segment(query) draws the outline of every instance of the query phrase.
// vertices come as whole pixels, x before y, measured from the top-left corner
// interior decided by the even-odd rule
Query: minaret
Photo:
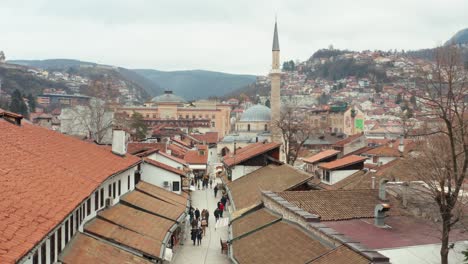
[[[272,56],[272,68],[269,75],[271,82],[271,96],[270,100],[271,112],[271,124],[272,140],[273,142],[282,143],[282,139],[281,134],[276,124],[277,124],[280,118],[280,91],[281,73],[279,57],[280,52],[278,35],[277,24],[275,20],[274,37],[273,36]]]

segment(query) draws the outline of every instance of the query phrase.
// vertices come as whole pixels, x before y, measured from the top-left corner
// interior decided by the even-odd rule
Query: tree
[[[282,111],[279,119],[273,124],[280,130],[281,136],[283,140],[283,144],[282,148],[286,159],[286,163],[287,163],[293,166],[299,154],[299,153],[307,139],[309,139],[312,134],[312,129],[307,123],[302,120],[303,118],[300,117],[292,106],[286,106]]]
[[[28,111],[27,106],[23,99],[23,97],[21,93],[17,88],[12,94],[9,109],[12,112],[20,114],[24,116],[28,116]]]
[[[81,105],[69,108],[62,109],[62,132],[73,135],[85,136],[96,141],[99,144],[107,143],[111,140],[113,121],[113,113],[102,100],[96,98],[92,98],[88,105],[81,106]]]
[[[146,139],[147,131],[148,131],[148,127],[144,121],[143,116],[143,115],[137,112],[134,112],[132,116],[131,125],[131,126],[135,131],[135,137],[139,140],[141,140]]]
[[[462,64],[459,49],[453,45],[436,48],[434,54],[435,62],[432,73],[432,78],[426,78],[422,80],[423,84],[422,91],[408,90],[417,98],[421,108],[430,111],[429,117],[438,125],[426,126],[432,130],[420,135],[426,138],[418,144],[417,155],[408,156],[407,163],[411,166],[409,171],[419,180],[423,181],[427,187],[427,195],[437,204],[441,228],[441,242],[440,255],[442,264],[448,264],[449,243],[450,231],[463,217],[464,204],[459,199],[463,186],[464,181],[467,177],[468,159],[468,140],[467,105],[466,96],[468,92],[467,73]]]
[[[36,102],[34,97],[31,93],[27,96],[29,108],[29,112],[35,112],[36,106]]]
[[[268,106],[266,107],[271,108],[271,103],[269,99],[268,98],[265,102],[265,106]]]

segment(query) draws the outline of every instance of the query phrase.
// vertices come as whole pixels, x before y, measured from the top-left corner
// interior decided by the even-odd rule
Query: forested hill
[[[188,100],[198,99],[212,97],[221,97],[236,90],[251,84],[255,82],[257,76],[251,75],[246,75],[230,74],[219,72],[200,70],[176,71],[163,71],[143,69],[138,69],[134,71],[157,84],[164,89],[172,90],[176,94],[181,96]]]

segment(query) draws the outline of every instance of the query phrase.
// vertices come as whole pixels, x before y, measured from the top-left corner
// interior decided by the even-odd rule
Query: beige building
[[[144,106],[134,107],[120,107],[116,108],[116,112],[125,116],[130,117],[135,112],[142,114],[145,122],[151,126],[162,124],[166,124],[180,128],[188,132],[197,130],[202,133],[207,132],[218,132],[219,138],[223,137],[231,130],[230,119],[231,106],[226,104],[222,104],[215,101],[203,100],[188,104],[183,98],[172,93],[172,91],[166,91],[163,95],[154,97],[151,101],[144,104]]]
[[[364,128],[365,114],[358,108],[353,106],[351,107],[343,106],[345,107],[338,107],[332,106],[328,109],[314,110],[308,113],[307,120],[316,131],[318,133],[334,133],[341,134],[352,135],[363,132]]]

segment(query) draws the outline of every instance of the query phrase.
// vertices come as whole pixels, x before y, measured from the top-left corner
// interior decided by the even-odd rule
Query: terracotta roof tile
[[[135,154],[152,150],[157,150],[155,149],[164,150],[165,148],[165,144],[161,143],[148,143],[134,142],[130,142],[127,147],[128,151],[128,153]]]
[[[128,252],[96,239],[84,234],[78,233],[74,237],[69,243],[58,259],[65,264],[80,263],[101,263],[105,264],[122,263],[151,264],[151,262]]]
[[[175,221],[184,213],[186,207],[184,205],[176,204],[169,203],[146,194],[137,190],[124,195],[121,200],[133,206],[134,207],[139,208],[165,218]]]
[[[188,196],[185,192],[180,195],[172,192],[167,191],[164,189],[160,187],[150,184],[147,183],[143,181],[141,181],[137,184],[136,188],[137,190],[164,201],[174,204],[178,204],[186,206],[187,204]]]
[[[329,251],[330,249],[311,237],[297,226],[283,222],[278,222],[232,242],[233,252],[234,257],[238,262],[242,264],[246,263],[251,264],[280,263],[304,263],[309,260],[319,256]],[[236,222],[232,224],[235,226]]]
[[[181,146],[186,148],[189,149],[192,147],[187,143],[181,140],[175,138],[171,138],[171,142],[172,141],[181,145]]]
[[[0,202],[0,259],[6,263],[15,262],[28,252],[48,233],[93,192],[103,182],[112,175],[129,168],[140,162],[139,158],[129,155],[122,157],[113,154],[107,149],[38,126],[26,124],[19,126],[0,120],[0,161],[0,183],[2,187],[2,195],[9,198]]]
[[[233,235],[234,238],[263,226],[281,218],[273,214],[265,209],[261,209],[243,216],[241,216],[237,219],[231,221]],[[234,226],[232,223],[236,223]]]
[[[190,150],[188,151],[187,151],[184,157],[184,159],[187,163],[192,164],[207,164],[208,158],[208,151],[206,150],[200,150],[202,151],[196,150]],[[203,154],[200,153],[203,152]]]
[[[343,146],[349,143],[362,136],[363,136],[363,133],[359,133],[357,134],[351,135],[344,139],[336,142],[335,141],[334,146]]]
[[[359,218],[373,218],[375,206],[384,202],[379,200],[378,193],[378,189],[363,189],[359,190],[324,190],[302,191],[279,192],[277,194],[286,200],[304,210],[320,216],[322,221],[345,220]],[[387,213],[393,215],[399,214],[397,209],[395,210],[391,210]]]
[[[167,233],[171,227],[175,224],[173,221],[144,212],[130,207],[122,204],[118,204],[108,209],[98,213],[98,217],[114,224],[135,232],[139,233],[151,238],[159,241],[163,241]]]
[[[363,153],[363,154],[368,155],[383,157],[399,157],[401,156],[401,152],[398,149],[389,147],[390,146],[379,146],[379,147],[369,150]]]
[[[119,244],[124,245],[139,251],[147,255],[156,257],[160,257],[161,252],[160,251],[162,242],[149,237],[147,237],[143,234],[138,233],[121,227],[104,220],[96,218],[87,223],[84,228],[85,232],[106,239],[106,240],[115,242]]]
[[[157,151],[158,155],[159,153],[160,155],[172,160],[176,162],[186,166],[187,165],[188,165],[185,160],[178,158],[174,156],[168,154],[162,151]]]
[[[186,173],[183,171],[160,162],[149,158],[144,158],[144,162],[150,164],[154,166],[165,170],[176,174],[181,176],[186,177]]]
[[[367,158],[359,156],[354,155],[350,155],[340,159],[338,159],[334,161],[320,164],[319,167],[322,168],[330,170],[334,169],[338,169],[347,166],[362,162],[364,162]]]
[[[329,158],[333,156],[337,155],[341,152],[340,151],[329,149],[330,150],[325,150],[319,153],[307,158],[304,158],[303,161],[307,163],[313,163],[318,162],[324,159]]]
[[[270,143],[254,143],[247,146],[243,148],[236,150],[236,154],[234,155],[229,155],[224,157],[223,160],[226,165],[230,167],[231,166],[236,165],[244,161],[272,150],[281,146],[281,144],[272,142]]]
[[[313,264],[335,264],[340,263],[345,264],[367,264],[372,262],[363,256],[357,253],[345,246],[341,245],[335,249],[319,257],[308,263]]]
[[[260,203],[261,199],[261,191],[284,191],[303,183],[311,179],[311,175],[296,169],[286,164],[281,165],[268,165],[244,176],[228,184],[227,185],[231,193],[234,204],[237,210]]]
[[[201,142],[203,142],[203,141],[209,144],[214,144],[218,142],[218,132],[207,132],[204,134],[192,134],[190,135]]]

